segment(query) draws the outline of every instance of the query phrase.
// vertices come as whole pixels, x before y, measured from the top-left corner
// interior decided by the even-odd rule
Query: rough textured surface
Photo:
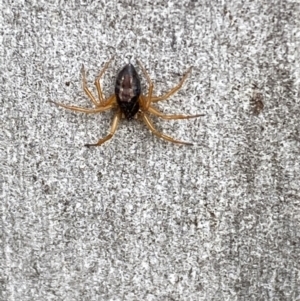
[[[285,300],[300,300],[300,239],[300,192],[299,85],[300,81],[299,28],[300,4],[295,1],[140,1],[4,1],[1,5],[1,41],[0,46],[1,68],[0,194],[1,200],[0,300]],[[171,122],[153,119],[159,129],[174,137],[196,143],[191,147],[174,145],[155,138],[140,121],[122,122],[113,140],[98,148],[88,149],[82,145],[95,142],[107,133],[113,113],[86,115],[59,109],[46,101],[50,99],[85,106],[91,105],[82,91],[80,75],[81,63],[87,68],[90,87],[105,62],[114,55],[115,59],[102,81],[106,96],[113,92],[115,76],[123,65],[138,58],[143,62],[155,84],[155,92],[160,95],[177,83],[190,65],[194,66],[192,73],[182,90],[169,100],[157,105],[166,112],[205,113],[205,117],[196,120]],[[147,86],[143,78],[143,90]]]

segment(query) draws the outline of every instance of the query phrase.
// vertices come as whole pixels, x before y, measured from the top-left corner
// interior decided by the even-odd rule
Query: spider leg
[[[88,147],[93,146],[99,146],[108,140],[111,139],[114,134],[115,134],[117,127],[122,115],[120,111],[115,114],[111,127],[110,132],[106,137],[105,137],[99,140],[97,143],[93,144],[86,144],[84,145]]]
[[[101,106],[101,107],[104,106],[102,107],[107,106],[113,104],[113,105],[116,104],[116,98],[115,94],[112,94],[108,99],[104,100],[104,102]]]
[[[100,82],[100,80],[102,76],[106,70],[113,59],[115,57],[112,57],[104,66],[97,77],[95,81],[95,84],[98,92],[98,96],[100,104],[105,105],[106,105],[106,102],[103,96],[102,90]]]
[[[148,109],[152,100],[152,96],[153,88],[154,87],[152,82],[146,70],[142,64],[138,59],[137,61],[138,63],[142,70],[142,71],[144,74],[147,80],[149,87],[148,96],[147,94],[147,99],[144,104],[145,107],[143,108],[146,110]]]
[[[182,86],[184,82],[188,76],[191,71],[192,67],[190,67],[187,71],[184,76],[178,84],[169,91],[163,95],[161,96],[153,96],[151,100],[151,102],[156,102],[168,99],[168,98],[179,90]]]
[[[161,118],[170,120],[171,119],[185,119],[196,118],[202,116],[204,116],[204,114],[190,115],[180,115],[182,114],[176,115],[168,115],[164,114],[155,108],[149,105],[148,112]]]
[[[147,115],[143,114],[142,113],[142,117],[144,121],[147,126],[153,133],[155,135],[161,138],[174,143],[189,145],[194,145],[191,143],[185,142],[173,139],[173,138],[162,133],[155,129],[152,123]]]
[[[81,71],[82,77],[82,81],[83,89],[87,95],[88,96],[95,106],[99,107],[100,104],[95,98],[88,88],[87,83],[86,76],[86,74],[83,63],[82,66]]]
[[[49,100],[49,102],[56,104],[58,106],[63,107],[70,110],[86,113],[97,113],[105,111],[110,109],[114,107],[114,103],[108,104],[107,106],[103,106],[95,108],[89,109],[90,108],[85,108],[69,105],[67,105],[60,103]]]

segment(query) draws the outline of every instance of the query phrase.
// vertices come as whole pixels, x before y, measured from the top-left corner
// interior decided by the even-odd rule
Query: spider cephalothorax
[[[111,61],[107,62],[97,78],[95,82],[98,94],[98,99],[95,98],[88,88],[85,75],[84,67],[82,65],[83,87],[84,91],[94,104],[95,108],[84,108],[50,101],[57,105],[71,110],[86,113],[96,113],[105,111],[114,108],[116,111],[112,124],[110,132],[107,136],[101,139],[96,144],[86,144],[86,146],[98,146],[102,144],[113,136],[120,120],[123,116],[129,120],[133,119],[136,115],[142,119],[150,130],[156,135],[161,138],[174,143],[191,145],[191,143],[176,140],[156,130],[149,117],[150,114],[166,119],[187,119],[202,116],[204,114],[192,115],[166,115],[151,105],[153,103],[164,100],[165,100],[181,88],[191,69],[188,70],[180,82],[175,87],[165,94],[161,96],[156,96],[152,95],[153,89],[153,84],[142,64],[138,61],[139,65],[147,80],[149,87],[148,94],[144,96],[141,92],[141,86],[139,77],[133,65],[129,64],[125,65],[117,75],[115,89],[115,93],[106,99],[104,99],[100,83],[100,79]]]

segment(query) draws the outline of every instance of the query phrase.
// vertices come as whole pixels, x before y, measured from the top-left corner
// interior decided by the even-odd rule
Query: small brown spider
[[[83,89],[95,106],[95,108],[85,108],[49,101],[55,104],[70,110],[86,113],[96,113],[115,108],[116,112],[111,126],[110,133],[105,137],[101,139],[95,144],[87,144],[84,146],[99,146],[111,138],[115,134],[119,121],[124,116],[127,120],[132,120],[135,115],[142,118],[142,119],[150,130],[157,136],[171,142],[181,144],[192,145],[192,143],[185,142],[176,140],[156,130],[149,117],[150,114],[166,119],[185,119],[194,118],[205,115],[201,114],[195,115],[165,115],[150,104],[164,100],[168,98],[180,89],[191,70],[191,66],[182,79],[173,89],[161,96],[155,96],[152,94],[153,90],[153,85],[145,69],[139,61],[137,61],[146,78],[149,86],[149,90],[147,95],[141,94],[141,85],[139,77],[135,69],[131,63],[125,65],[121,71],[117,74],[115,89],[115,93],[106,99],[104,98],[100,84],[100,80],[112,59],[107,62],[97,78],[96,77],[95,83],[98,93],[98,101],[88,89],[84,67],[83,65],[81,71],[83,79]]]

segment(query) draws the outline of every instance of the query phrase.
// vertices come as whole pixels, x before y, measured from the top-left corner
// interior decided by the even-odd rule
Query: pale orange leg
[[[204,116],[204,114],[190,115],[180,115],[182,114],[176,115],[168,115],[164,114],[155,108],[151,106],[148,108],[148,112],[152,114],[167,120],[174,119],[185,119],[196,118],[202,116]]]
[[[106,106],[99,107],[99,105],[97,108],[93,108],[89,109],[90,108],[85,108],[69,105],[67,105],[60,103],[49,100],[49,102],[51,102],[57,105],[58,106],[71,110],[79,112],[88,113],[97,113],[105,111],[115,107],[115,104],[113,103],[114,97],[112,100],[111,98],[111,103]]]
[[[97,78],[96,77],[95,83],[98,93],[99,102],[104,106],[106,105],[106,102],[103,96],[103,94],[100,83],[100,80],[102,76],[108,67],[110,63],[113,59],[115,57],[112,57],[104,66],[101,71]]]
[[[137,61],[138,63],[142,70],[142,71],[144,74],[147,80],[149,87],[148,93],[147,97],[146,95],[147,99],[144,104],[145,107],[143,108],[146,110],[148,109],[152,100],[153,84],[146,70],[142,64],[138,59]]]
[[[98,106],[101,105],[92,94],[88,88],[87,85],[86,75],[85,72],[84,65],[82,65],[81,71],[82,77],[82,81],[83,89],[87,95],[91,100],[96,107],[100,107]]]
[[[160,96],[153,96],[151,100],[151,102],[156,102],[168,99],[168,98],[179,90],[182,86],[184,82],[188,76],[191,71],[192,67],[190,67],[181,80],[176,86],[166,93],[164,95]]]
[[[116,98],[115,94],[112,94],[108,99],[104,100],[103,105],[102,103],[101,107],[103,106],[107,106],[111,104],[115,105],[116,107]]]
[[[95,144],[86,144],[84,145],[88,147],[93,146],[99,146],[108,140],[111,139],[114,134],[115,134],[117,127],[122,115],[120,111],[115,114],[111,127],[110,132],[106,137],[105,137],[101,139]]]
[[[191,143],[185,142],[176,140],[171,137],[168,136],[162,133],[155,129],[152,123],[147,115],[143,114],[142,113],[142,117],[144,121],[147,126],[153,133],[155,135],[161,138],[174,143],[181,144],[190,145],[194,145]]]

